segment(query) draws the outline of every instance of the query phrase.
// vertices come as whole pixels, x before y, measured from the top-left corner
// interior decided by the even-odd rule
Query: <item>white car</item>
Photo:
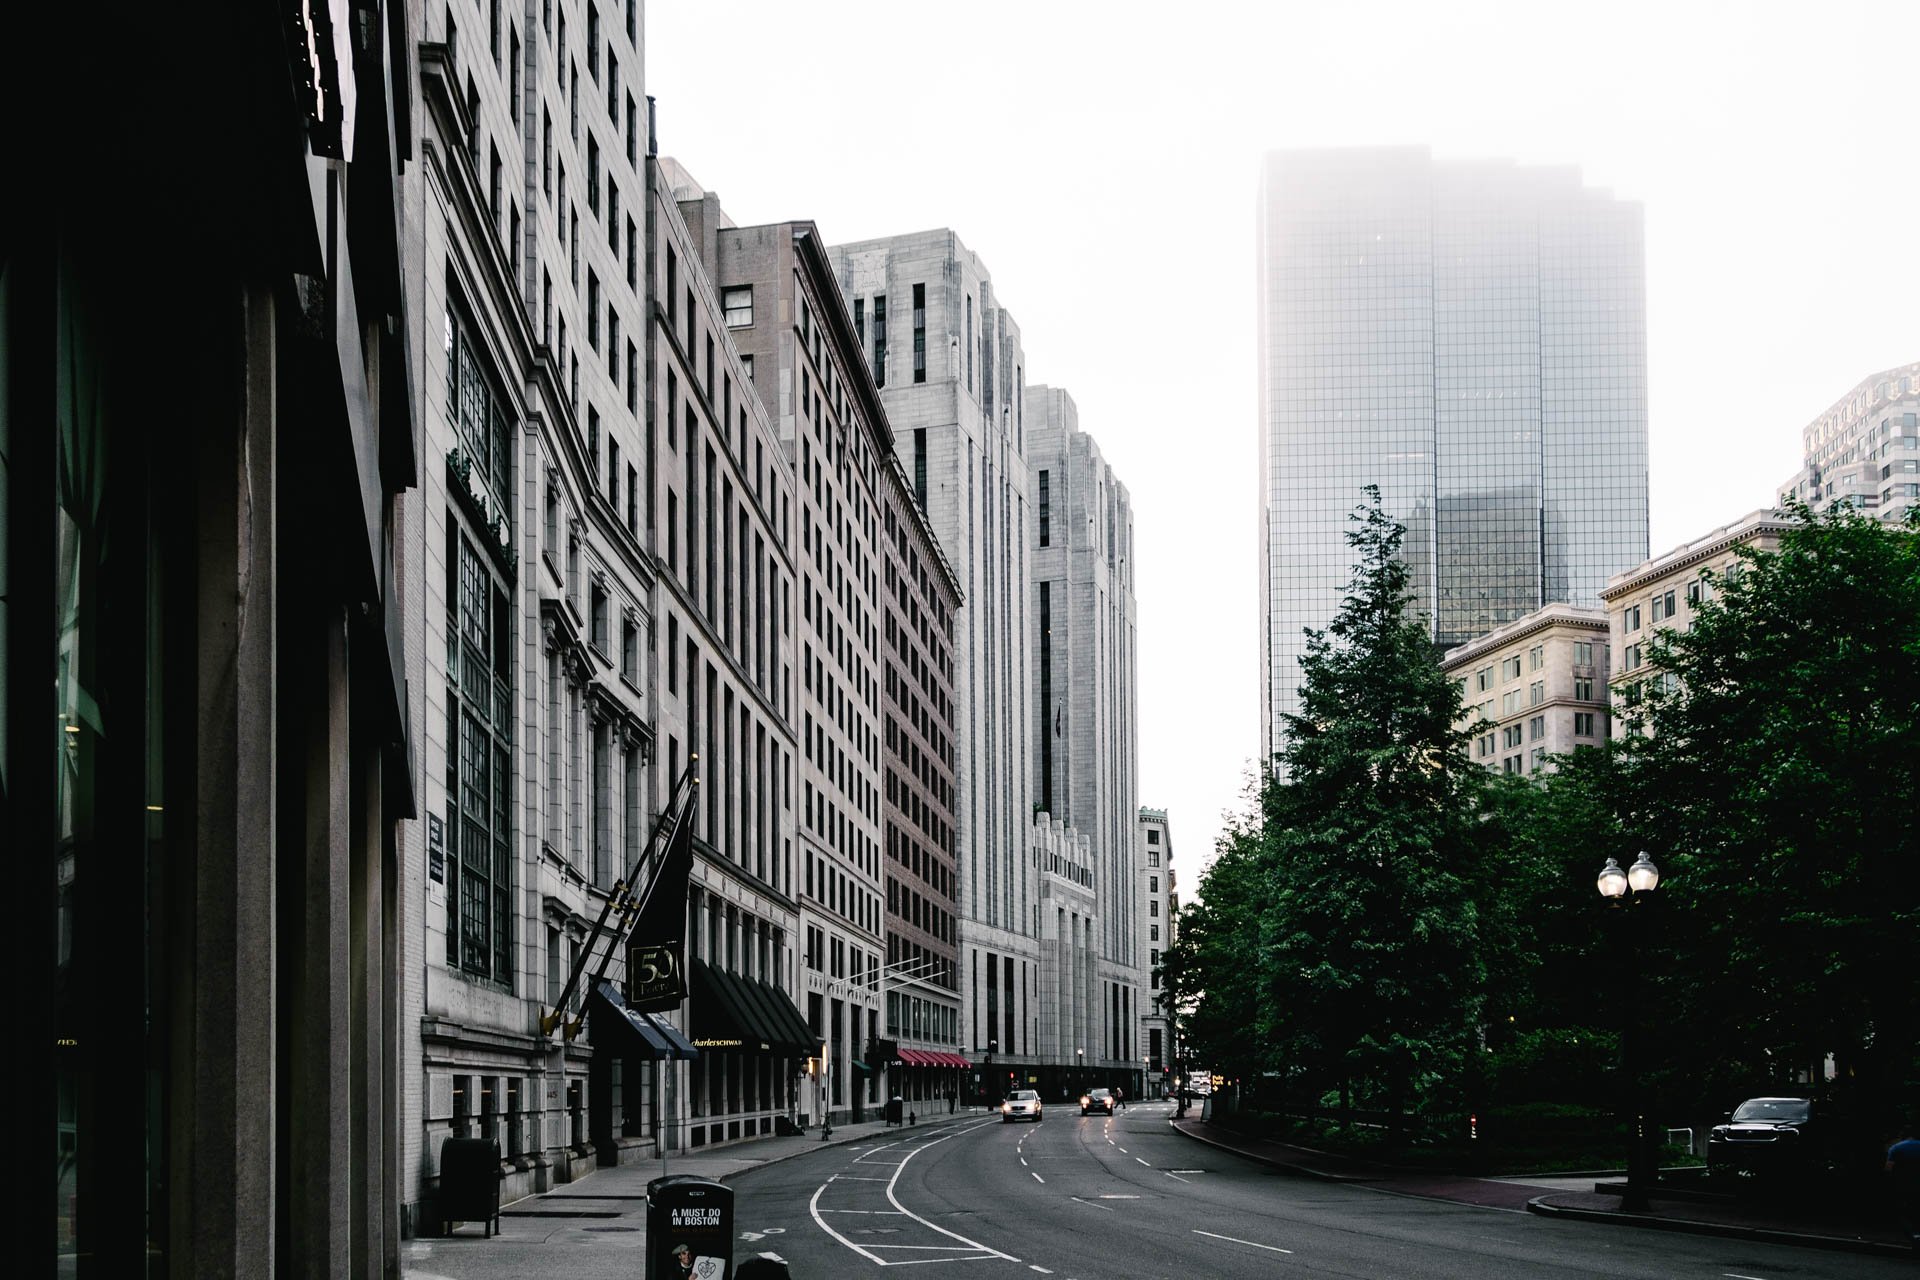
[[[1038,1093],[1032,1090],[1016,1090],[1008,1095],[1001,1105],[1000,1110],[1003,1123],[1009,1123],[1015,1120],[1026,1119],[1038,1122],[1043,1118],[1041,1098]]]

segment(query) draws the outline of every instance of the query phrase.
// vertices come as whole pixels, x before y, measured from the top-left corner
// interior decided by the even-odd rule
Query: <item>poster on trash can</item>
[[[667,1259],[661,1274],[676,1280],[726,1280],[731,1243],[724,1222],[724,1214],[720,1205],[675,1205],[668,1212]]]

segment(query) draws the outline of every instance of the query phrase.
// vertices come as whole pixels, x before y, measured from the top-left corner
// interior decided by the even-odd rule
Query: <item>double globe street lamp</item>
[[[1660,870],[1643,850],[1636,861],[1624,872],[1613,857],[1609,857],[1597,878],[1596,887],[1608,905],[1627,912],[1627,954],[1621,970],[1627,977],[1628,1005],[1622,1028],[1623,1069],[1632,1100],[1626,1191],[1621,1206],[1624,1211],[1643,1212],[1649,1208],[1648,1197],[1655,1178],[1654,1155],[1640,1039],[1641,1003],[1636,997],[1635,981],[1644,928],[1639,922],[1661,881]]]

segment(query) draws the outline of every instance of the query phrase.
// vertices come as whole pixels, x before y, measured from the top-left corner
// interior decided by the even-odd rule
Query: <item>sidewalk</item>
[[[1753,1202],[1695,1191],[1651,1194],[1647,1213],[1621,1212],[1621,1195],[1600,1190],[1624,1185],[1616,1181],[1595,1182],[1595,1175],[1573,1178],[1557,1175],[1487,1178],[1399,1169],[1248,1135],[1197,1118],[1171,1120],[1173,1127],[1188,1137],[1268,1165],[1323,1180],[1363,1183],[1382,1190],[1482,1207],[1529,1211],[1540,1215],[1908,1258],[1916,1253],[1899,1228],[1868,1210],[1822,1214],[1799,1203]]]
[[[747,1171],[826,1147],[890,1141],[985,1116],[985,1108],[975,1107],[950,1116],[944,1111],[920,1117],[917,1126],[888,1126],[883,1119],[835,1127],[824,1141],[818,1128],[801,1135],[770,1136],[669,1154],[664,1171],[658,1158],[599,1169],[581,1179],[502,1206],[499,1230],[489,1239],[480,1223],[458,1224],[450,1236],[419,1237],[401,1244],[402,1274],[410,1280],[516,1280],[553,1273],[556,1252],[566,1253],[565,1280],[629,1280],[644,1275],[648,1182],[664,1175],[694,1175],[724,1181]],[[736,1240],[736,1261],[762,1248],[778,1252],[777,1236],[756,1245]]]

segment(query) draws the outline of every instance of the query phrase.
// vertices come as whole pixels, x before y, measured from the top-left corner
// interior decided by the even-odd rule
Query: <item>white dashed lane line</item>
[[[1193,1233],[1224,1241],[1291,1255],[1293,1251],[1288,1249],[1239,1239],[1205,1231],[1195,1229]]]

